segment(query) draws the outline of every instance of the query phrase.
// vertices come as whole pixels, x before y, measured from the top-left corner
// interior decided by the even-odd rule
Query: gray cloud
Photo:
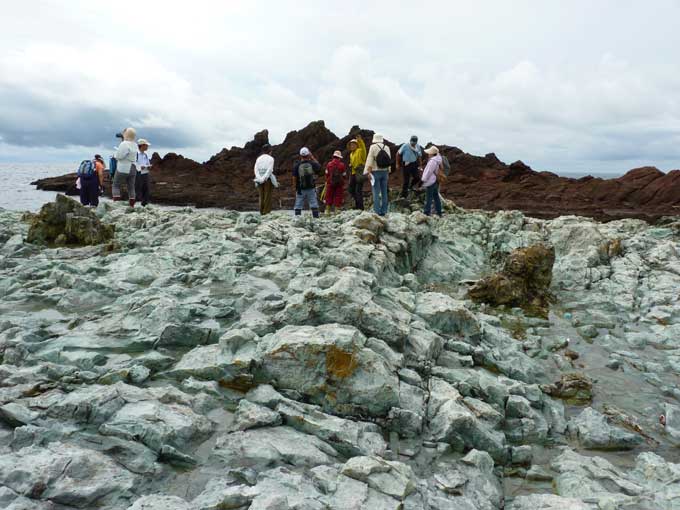
[[[453,144],[474,153],[496,152],[505,161],[521,159],[539,169],[582,171],[593,168],[623,171],[642,161],[665,168],[680,166],[680,103],[675,99],[680,80],[671,65],[680,36],[674,24],[680,15],[680,4],[669,0],[640,3],[605,0],[595,3],[579,0],[570,3],[490,0],[481,4],[432,1],[426,8],[437,15],[424,20],[423,5],[409,3],[363,2],[352,0],[339,5],[302,0],[295,5],[296,20],[305,30],[290,30],[290,3],[264,1],[206,3],[193,10],[158,0],[148,0],[145,7],[153,28],[141,31],[114,2],[65,11],[57,0],[28,0],[7,6],[3,13],[8,20],[0,37],[0,160],[39,151],[68,158],[86,149],[112,146],[112,134],[130,123],[158,149],[179,151],[202,161],[224,146],[241,145],[257,131],[268,127],[273,141],[319,117],[340,135],[356,124],[379,130],[397,141],[417,132],[422,139]],[[369,23],[380,15],[384,24]],[[350,19],[348,11],[362,14]],[[39,7],[42,16],[31,15]]]

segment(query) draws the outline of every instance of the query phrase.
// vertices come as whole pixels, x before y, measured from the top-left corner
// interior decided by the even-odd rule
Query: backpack
[[[80,163],[77,172],[78,177],[88,178],[94,175],[95,171],[95,163],[90,160],[85,160]]]
[[[330,183],[333,185],[339,185],[343,183],[344,171],[340,171],[343,167],[340,164],[330,165],[331,176],[330,177]]]
[[[378,168],[382,169],[387,168],[391,166],[391,158],[385,149],[385,145],[383,144],[375,159]]]
[[[443,167],[444,174],[445,176],[449,176],[451,171],[451,166],[449,161],[447,157],[441,154]]]
[[[117,160],[112,155],[109,161],[109,171],[111,178],[115,175],[117,168]]]
[[[315,186],[315,175],[314,168],[311,162],[307,161],[301,161],[298,167],[298,174],[300,186],[301,189],[313,189]]]

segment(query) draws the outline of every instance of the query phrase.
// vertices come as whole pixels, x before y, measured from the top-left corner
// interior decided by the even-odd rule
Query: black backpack
[[[383,169],[387,168],[391,166],[391,158],[385,149],[385,145],[383,144],[375,159],[378,168]]]
[[[339,185],[343,183],[344,172],[341,172],[339,167],[334,165],[331,169],[331,177],[330,181],[332,185]]]
[[[300,189],[311,189],[315,187],[315,175],[314,168],[311,162],[307,161],[302,161],[298,167],[298,173],[300,185]]]

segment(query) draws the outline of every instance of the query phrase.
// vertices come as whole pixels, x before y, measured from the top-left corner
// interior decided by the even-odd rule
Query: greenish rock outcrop
[[[516,249],[509,254],[504,263],[502,270],[478,281],[469,291],[468,295],[473,301],[487,303],[495,306],[504,305],[514,307],[521,307],[527,311],[546,316],[551,298],[550,289],[553,265],[555,261],[555,252],[554,247],[538,244],[527,247]]]
[[[139,211],[104,202],[95,213],[105,227],[115,225],[114,248],[25,243],[30,226],[18,214],[0,210],[0,507],[14,510],[271,509],[518,510],[533,509],[676,509],[680,468],[676,453],[680,392],[680,239],[677,229],[628,219],[604,224],[577,217],[537,220],[512,211],[492,213],[454,209],[439,220],[416,211],[378,216],[348,210],[318,221],[277,212],[265,217],[233,211],[149,208]],[[510,300],[502,308],[469,298],[468,287],[498,269],[499,254],[512,254],[504,264],[506,277],[521,279],[522,300],[549,313],[539,317]]]
[[[102,244],[111,241],[114,235],[115,229],[114,225],[102,223],[92,209],[84,206],[74,200],[62,195],[57,195],[55,201],[44,205],[38,214],[29,214],[26,218],[30,226],[26,240],[30,243],[63,246],[81,246]]]

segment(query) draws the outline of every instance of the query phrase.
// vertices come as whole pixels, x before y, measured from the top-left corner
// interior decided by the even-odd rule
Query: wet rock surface
[[[603,220],[639,218],[654,222],[680,213],[680,169],[665,173],[653,167],[644,167],[631,170],[620,178],[605,179],[588,176],[577,179],[561,177],[550,171],[536,171],[520,161],[509,164],[503,163],[492,153],[482,157],[467,153],[459,148],[445,145],[442,140],[433,140],[452,164],[452,173],[441,186],[442,194],[462,207],[489,210],[520,210],[535,217],[554,218],[561,215],[576,214]],[[166,154],[163,158],[154,153],[151,175],[154,202],[161,204],[204,207],[224,207],[237,210],[257,210],[258,196],[252,181],[252,168],[262,146],[269,141],[268,131],[258,132],[244,147],[225,148],[205,162],[200,163],[173,153]],[[292,209],[294,199],[290,175],[301,146],[308,146],[322,162],[328,162],[334,150],[341,150],[347,159],[346,143],[360,133],[368,143],[374,132],[354,126],[346,136],[338,137],[327,128],[323,121],[316,121],[299,130],[290,132],[281,144],[272,146],[277,163],[280,188],[274,191],[273,202],[275,208]],[[42,179],[34,183],[41,189],[77,195],[75,173],[59,177]],[[395,191],[402,188],[402,172],[391,172],[389,185]],[[395,143],[385,141],[394,154]],[[367,184],[364,189],[366,197],[370,199],[370,191]],[[394,200],[397,211],[404,208]]]
[[[441,219],[428,219],[418,212],[378,216],[349,212],[318,221],[275,213],[265,218],[246,213],[192,210],[131,209],[103,203],[96,212],[104,226],[116,225],[114,248],[105,252],[95,247],[41,247],[24,243],[30,227],[16,213],[0,211],[0,335],[0,507],[16,509],[337,509],[388,508],[401,509],[676,509],[680,498],[679,418],[680,235],[674,223],[653,227],[634,219],[602,224],[575,216],[541,221],[515,212],[491,213],[456,210]],[[544,285],[554,298],[546,318],[528,314],[518,307],[477,303],[467,297],[469,283],[494,272],[511,254],[533,246],[554,246],[552,273]]]

